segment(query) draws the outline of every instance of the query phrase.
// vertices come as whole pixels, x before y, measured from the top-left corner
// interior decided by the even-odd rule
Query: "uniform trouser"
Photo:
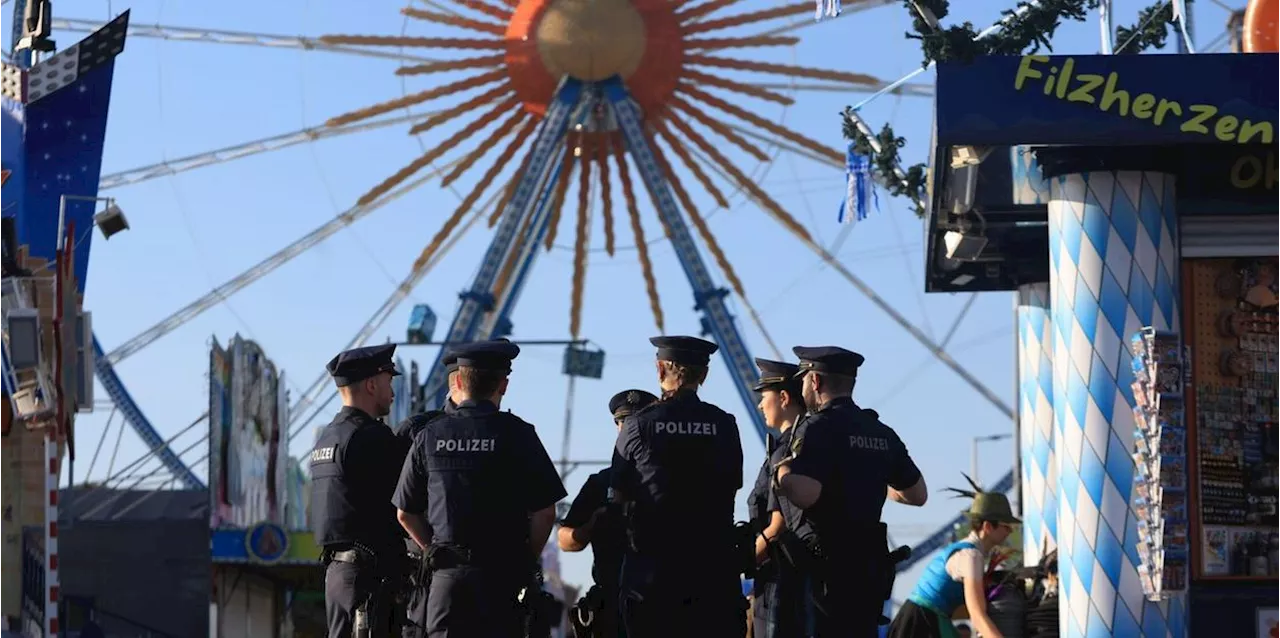
[[[426,606],[426,636],[433,638],[518,638],[523,634],[523,616],[518,597],[522,585],[510,572],[476,566],[462,566],[437,570],[432,573]]]
[[[426,622],[430,581],[430,575],[419,567],[409,581],[409,590],[406,595],[405,604],[406,610],[405,621],[401,628],[401,638],[424,638],[426,634]],[[422,561],[421,557],[415,560]]]
[[[875,587],[868,587],[866,583],[875,582],[872,576],[859,574],[855,569],[842,574],[836,573],[814,583],[816,613],[814,635],[818,638],[872,638],[879,635],[879,623],[884,603],[883,594]]]
[[[753,628],[753,638],[801,638],[813,635],[815,618],[812,602],[814,592],[808,577],[792,569],[772,569],[766,578],[758,578],[754,581]]]
[[[325,604],[329,638],[351,638],[354,632],[356,611],[376,592],[381,579],[380,575],[372,565],[333,561],[326,567],[325,582]],[[379,626],[389,628],[392,611],[391,601],[387,600],[376,606],[380,613],[387,616]]]
[[[620,597],[620,607],[623,630],[628,638],[738,638],[746,635],[746,600],[742,595],[740,583],[735,579],[727,579],[725,587],[710,583],[703,586],[688,587],[688,578],[684,583],[672,578],[670,585],[646,587],[644,593],[624,589]]]

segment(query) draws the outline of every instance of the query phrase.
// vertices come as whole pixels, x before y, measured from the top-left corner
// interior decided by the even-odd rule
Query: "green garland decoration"
[[[1137,24],[1131,27],[1117,26],[1115,36],[1116,48],[1113,53],[1129,55],[1138,54],[1152,48],[1160,49],[1165,46],[1170,28],[1173,24],[1173,6],[1171,0],[1157,0],[1157,2],[1139,12]],[[1186,0],[1186,4],[1190,5],[1193,0]]]
[[[939,22],[949,13],[949,0],[904,0],[904,6],[912,13],[914,33],[907,33],[905,37],[921,40],[924,59],[922,66],[927,66],[934,61],[941,62],[955,60],[968,62],[981,55],[1020,55],[1029,48],[1033,53],[1043,48],[1052,52],[1051,39],[1063,18],[1079,21],[1087,19],[1089,10],[1096,9],[1100,0],[1043,0],[1035,4],[1020,1],[1017,8],[1026,10],[1019,15],[1016,9],[1002,11],[1002,29],[981,40],[977,40],[978,33],[970,22],[937,30],[930,27],[914,8],[915,3],[930,11]]]
[[[1002,11],[1002,29],[978,41],[978,33],[971,22],[935,30],[916,12],[915,3],[931,12],[940,23],[949,13],[949,0],[904,0],[904,5],[912,16],[915,33],[906,33],[907,38],[920,40],[924,57],[922,66],[926,67],[932,62],[958,61],[969,62],[981,55],[1021,55],[1029,49],[1033,53],[1043,48],[1052,52],[1051,40],[1062,20],[1085,21],[1090,11],[1098,8],[1099,0],[1043,0],[1035,4],[1019,2],[1016,9]],[[899,164],[899,149],[905,145],[905,139],[897,136],[887,123],[876,137],[882,152],[873,152],[869,139],[848,118],[853,107],[847,107],[842,115],[844,136],[854,143],[854,151],[870,158],[873,177],[894,196],[906,196],[912,203],[912,209],[918,217],[923,217],[926,211],[918,204],[926,199],[927,166],[922,163],[905,168],[906,179],[899,179],[894,170]],[[1171,0],[1158,0],[1155,4],[1141,11],[1137,26],[1116,28],[1117,54],[1137,54],[1149,48],[1163,48],[1173,16]]]
[[[927,167],[923,162],[904,169],[905,180],[898,177],[894,170],[900,164],[899,151],[905,144],[905,139],[896,135],[890,125],[886,124],[875,137],[881,149],[879,153],[873,151],[869,138],[860,131],[849,118],[852,108],[847,106],[843,114],[843,128],[844,136],[853,142],[855,152],[870,158],[872,177],[877,181],[894,197],[904,196],[911,201],[911,210],[919,217],[923,218],[926,211],[919,204],[927,199],[926,192]]]

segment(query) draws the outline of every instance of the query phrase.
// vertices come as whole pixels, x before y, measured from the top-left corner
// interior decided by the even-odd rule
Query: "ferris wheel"
[[[766,435],[751,389],[757,374],[741,330],[747,320],[770,345],[769,332],[748,297],[745,284],[706,219],[736,201],[773,219],[779,235],[812,250],[855,291],[863,295],[1004,414],[1013,412],[999,397],[948,355],[945,346],[917,327],[839,260],[772,194],[762,175],[780,152],[831,167],[837,178],[845,168],[845,153],[762,114],[766,107],[790,106],[804,91],[877,92],[891,85],[870,75],[779,61],[773,51],[795,46],[803,29],[814,23],[812,1],[742,9],[732,0],[418,0],[402,9],[405,20],[426,34],[335,34],[305,37],[131,24],[129,36],[291,49],[394,60],[408,89],[398,96],[375,96],[366,107],[334,114],[325,124],[101,176],[100,189],[108,190],[293,146],[397,126],[425,140],[418,157],[387,157],[387,177],[368,184],[353,206],[126,340],[112,345],[94,340],[96,373],[116,412],[137,433],[168,474],[157,486],[204,487],[197,471],[202,440],[182,450],[171,450],[171,441],[203,422],[204,414],[184,430],[162,436],[114,367],[375,211],[417,189],[470,183],[393,292],[346,344],[325,341],[324,351],[358,346],[370,340],[460,239],[483,220],[492,237],[441,341],[450,343],[505,336],[537,256],[572,231],[572,279],[569,304],[569,335],[581,342],[586,270],[595,228],[602,228],[605,254],[621,253],[628,233],[656,331],[667,328],[651,247],[669,241],[689,284],[704,331],[720,344],[734,386],[761,436]],[[290,407],[289,438],[295,438],[326,407],[329,385],[323,372],[302,388]],[[443,378],[438,363],[428,368],[423,388],[429,404],[443,400]],[[55,31],[93,31],[100,21],[54,17]],[[896,2],[868,0],[844,6],[843,19]],[[906,84],[891,87],[895,95],[928,97],[929,86]],[[1012,473],[993,487],[1009,489]],[[743,311],[735,318],[730,299]]]

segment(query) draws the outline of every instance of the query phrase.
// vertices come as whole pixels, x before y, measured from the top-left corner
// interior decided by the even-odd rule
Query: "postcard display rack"
[[[1135,403],[1135,510],[1138,516],[1138,532],[1139,574],[1145,595],[1154,601],[1187,590],[1188,531],[1186,461],[1186,437],[1182,393],[1185,382],[1183,349],[1176,334],[1145,328],[1132,335],[1130,342],[1135,380],[1132,387]]]
[[[1194,331],[1191,342],[1195,357],[1195,423],[1199,514],[1200,518],[1199,575],[1209,579],[1273,579],[1277,576],[1277,407],[1277,334],[1280,324],[1276,310],[1276,262],[1274,258],[1198,260],[1192,272],[1197,292]]]

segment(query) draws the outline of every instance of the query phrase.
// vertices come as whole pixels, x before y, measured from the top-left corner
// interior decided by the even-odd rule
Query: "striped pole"
[[[46,494],[44,548],[45,582],[45,635],[55,637],[59,635],[59,570],[57,545],[58,533],[58,495],[60,471],[60,443],[68,431],[67,393],[75,391],[65,385],[63,346],[63,332],[67,318],[64,311],[66,307],[65,298],[74,247],[66,242],[66,235],[74,236],[74,222],[64,225],[65,221],[60,211],[55,262],[53,334],[54,338],[54,356],[53,369],[56,407],[54,421],[45,428]],[[61,203],[65,207],[65,197]]]
[[[1060,590],[1060,633],[1065,636],[1092,636],[1184,638],[1188,614],[1182,597],[1155,602],[1146,599],[1138,576],[1137,517],[1130,503],[1134,474],[1132,436],[1134,428],[1131,357],[1126,339],[1143,326],[1178,331],[1179,260],[1174,177],[1151,171],[1096,171],[1051,176],[1048,208],[1053,349],[1053,388],[1059,499],[1058,535]]]
[[[60,469],[60,458],[56,427],[49,427],[45,436],[46,477],[45,486],[47,495],[45,513],[44,554],[46,596],[45,601],[45,624],[47,636],[59,636],[58,604],[59,600],[58,522],[58,492]]]
[[[1025,565],[1038,565],[1043,552],[1052,551],[1057,545],[1058,514],[1057,477],[1053,412],[1054,398],[1052,378],[1052,322],[1050,314],[1049,287],[1047,283],[1021,285],[1017,290],[1016,316],[1018,363],[1018,419],[1021,464],[1023,531],[1023,556]]]

